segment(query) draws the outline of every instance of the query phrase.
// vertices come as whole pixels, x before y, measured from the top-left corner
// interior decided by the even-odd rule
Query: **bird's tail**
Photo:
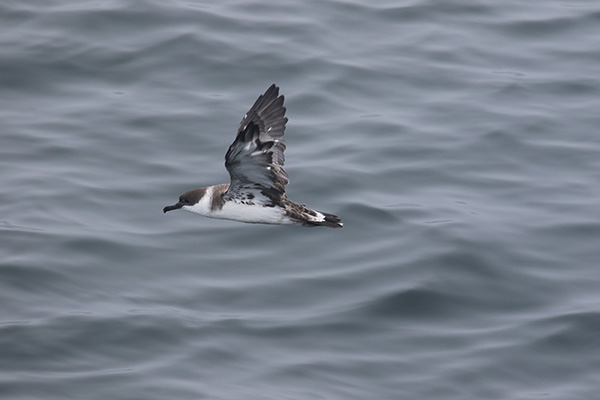
[[[328,213],[307,209],[309,212],[303,215],[304,219],[301,221],[302,225],[307,226],[323,226],[333,228],[339,228],[343,227],[343,222],[338,216]]]
[[[321,212],[325,217],[324,221],[320,223],[320,225],[329,227],[334,228],[339,228],[343,227],[343,222],[340,218],[335,215],[328,213]]]

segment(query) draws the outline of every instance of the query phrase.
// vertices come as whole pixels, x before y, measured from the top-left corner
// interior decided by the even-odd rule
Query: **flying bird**
[[[336,215],[311,209],[302,204],[293,202],[286,197],[285,187],[289,182],[288,176],[283,168],[285,144],[283,139],[286,124],[288,120],[285,116],[284,95],[279,96],[279,89],[274,83],[256,101],[241,121],[235,140],[230,146],[225,157],[225,164],[230,176],[230,183],[216,185],[190,190],[182,194],[176,204],[164,207],[163,212],[182,209],[211,218],[227,219],[250,223],[277,224],[293,224],[307,226],[324,226],[334,228],[342,228],[343,222]]]

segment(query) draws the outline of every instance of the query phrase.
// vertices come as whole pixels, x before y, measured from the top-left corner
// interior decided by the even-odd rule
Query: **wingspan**
[[[274,83],[264,94],[259,97],[240,123],[236,139],[229,148],[225,157],[225,165],[230,175],[231,183],[225,197],[239,201],[248,201],[264,205],[271,206],[278,204],[285,191],[285,186],[289,181],[288,176],[283,168],[285,146],[283,137],[287,120],[285,116],[286,109],[283,105],[284,96],[278,96],[280,90]]]

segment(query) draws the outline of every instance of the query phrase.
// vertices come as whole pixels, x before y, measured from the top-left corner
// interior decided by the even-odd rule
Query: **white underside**
[[[208,187],[206,193],[198,203],[192,206],[184,206],[183,209],[210,218],[227,219],[251,223],[280,224],[293,224],[294,222],[287,217],[283,209],[279,207],[266,207],[258,205],[249,205],[230,201],[225,203],[221,209],[211,210],[212,187]]]

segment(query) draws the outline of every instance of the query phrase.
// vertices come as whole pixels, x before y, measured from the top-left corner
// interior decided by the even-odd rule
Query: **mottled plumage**
[[[285,146],[283,137],[287,120],[285,116],[286,109],[283,105],[284,97],[279,95],[279,88],[273,84],[264,94],[259,97],[240,123],[236,138],[227,151],[225,158],[225,165],[230,175],[231,183],[190,190],[180,196],[177,204],[163,208],[164,212],[180,208],[212,218],[232,219],[244,222],[276,224],[297,224],[309,226],[343,227],[342,221],[335,215],[313,210],[289,200],[285,195],[285,187],[290,181],[283,167]]]

